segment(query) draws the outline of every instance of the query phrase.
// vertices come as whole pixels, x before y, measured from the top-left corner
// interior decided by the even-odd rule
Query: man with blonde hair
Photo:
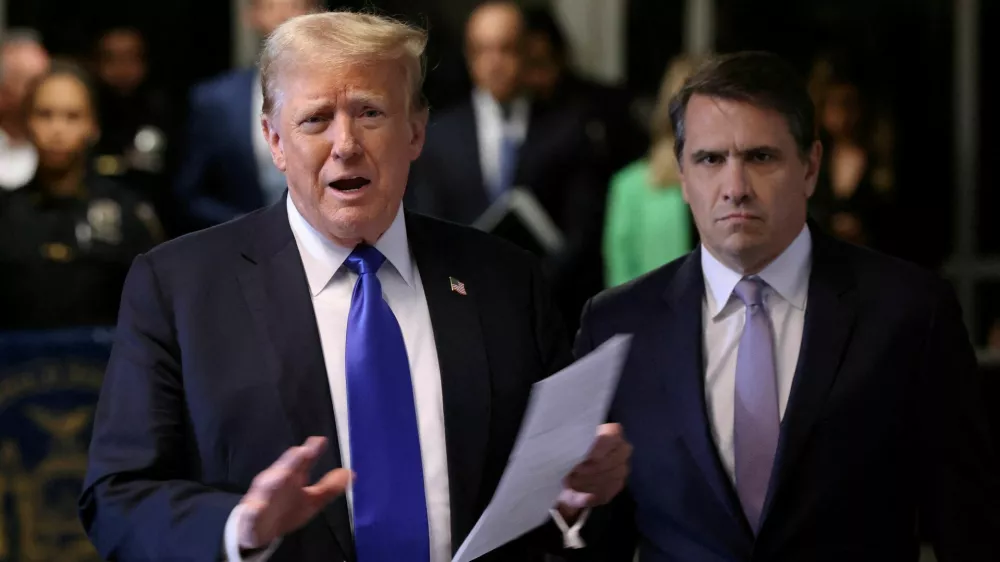
[[[425,32],[387,18],[343,12],[298,16],[279,27],[268,39],[261,60],[263,111],[260,122],[276,167],[287,175],[288,193],[278,203],[230,223],[168,243],[136,260],[124,290],[116,343],[97,412],[88,474],[80,504],[83,523],[102,556],[116,560],[244,558],[297,561],[449,561],[491,499],[512,449],[532,384],[568,362],[568,346],[536,264],[523,252],[479,232],[401,210],[409,166],[422,149],[428,112],[421,96]],[[558,517],[585,521],[579,510],[609,501],[624,485],[630,448],[615,425],[602,426],[589,457],[568,476]],[[562,547],[552,524],[492,552],[483,560],[540,561],[546,549]]]

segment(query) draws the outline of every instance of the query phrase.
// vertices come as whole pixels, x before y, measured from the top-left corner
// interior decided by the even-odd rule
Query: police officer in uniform
[[[0,330],[57,328],[115,324],[123,281],[133,258],[162,239],[162,230],[152,206],[121,185],[91,172],[89,152],[99,133],[94,113],[94,97],[85,74],[76,66],[58,63],[36,82],[27,100],[28,130],[40,158],[35,178],[24,188],[8,195],[0,205]]]

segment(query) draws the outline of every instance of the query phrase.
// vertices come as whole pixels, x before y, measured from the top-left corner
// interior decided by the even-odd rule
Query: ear
[[[682,162],[683,154],[678,157],[678,175],[680,182],[683,200],[690,205],[690,201],[688,187],[688,183],[686,179],[685,167]]]
[[[273,163],[283,174],[286,170],[286,162],[280,133],[277,125],[268,114],[261,114],[261,129],[270,149]]]
[[[806,188],[806,194],[807,198],[811,197],[814,193],[821,165],[823,153],[823,147],[821,142],[818,140],[813,143],[806,160],[806,174],[805,178]]]
[[[426,131],[429,118],[429,112],[426,108],[411,113],[409,117],[410,139],[409,138],[410,158],[411,162],[416,160],[420,155],[426,139]]]

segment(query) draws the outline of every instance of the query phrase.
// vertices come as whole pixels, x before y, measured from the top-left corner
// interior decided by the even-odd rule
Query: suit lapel
[[[410,246],[418,267],[430,314],[439,363],[443,397],[450,494],[452,543],[454,553],[474,526],[478,512],[481,481],[488,444],[491,401],[490,392],[490,372],[477,304],[478,295],[474,284],[467,287],[467,296],[451,289],[450,277],[463,282],[471,279],[466,261],[454,260],[456,253],[441,250],[448,245],[447,240],[434,236],[428,224],[418,216],[408,213],[406,221]]]
[[[806,445],[810,432],[823,411],[827,397],[833,385],[845,353],[854,324],[857,307],[857,295],[849,264],[843,262],[834,241],[815,228],[811,228],[813,240],[813,255],[802,344],[789,398],[782,424],[779,444],[764,512],[765,521],[776,494],[781,493],[781,487]]]
[[[704,356],[702,311],[705,287],[700,262],[700,251],[695,251],[690,254],[676,274],[665,295],[670,311],[664,315],[651,315],[653,333],[658,334],[657,344],[651,351],[656,358],[653,364],[666,374],[662,379],[669,412],[676,417],[675,423],[681,430],[682,439],[698,469],[722,506],[734,521],[742,522],[748,533],[749,528],[745,521],[738,499],[722,464],[710,429],[711,423],[707,412],[704,379]]]
[[[239,281],[251,311],[257,331],[268,347],[266,356],[275,384],[298,444],[310,436],[325,436],[330,446],[317,462],[312,475],[314,480],[332,469],[341,467],[340,451],[326,368],[307,281],[299,253],[287,220],[284,198],[262,214],[262,227],[253,237],[259,244],[243,254],[254,265],[239,276]],[[325,508],[324,515],[347,559],[352,561],[355,556],[346,499],[343,495]]]

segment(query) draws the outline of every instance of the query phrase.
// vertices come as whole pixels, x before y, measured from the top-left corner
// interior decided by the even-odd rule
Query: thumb
[[[594,494],[578,492],[567,488],[562,491],[559,496],[558,502],[575,509],[583,509],[590,506],[590,504],[595,500]]]
[[[303,490],[309,503],[314,507],[318,509],[343,494],[347,487],[353,479],[353,474],[348,470],[340,468],[330,471],[319,480],[316,484],[304,488]]]

